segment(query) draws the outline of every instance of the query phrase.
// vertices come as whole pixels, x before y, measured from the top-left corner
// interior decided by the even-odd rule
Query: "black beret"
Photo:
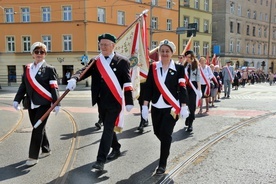
[[[191,50],[189,50],[185,52],[184,56],[190,55],[188,54],[194,55],[194,52]]]
[[[107,33],[103,34],[98,36],[98,39],[99,43],[101,39],[107,39],[115,43],[116,43],[116,39],[117,40],[115,36],[111,34]]]

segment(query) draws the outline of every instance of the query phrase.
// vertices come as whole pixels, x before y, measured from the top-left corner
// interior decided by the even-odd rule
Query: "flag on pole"
[[[209,52],[207,48],[206,62],[206,65],[210,65],[209,56]]]
[[[130,62],[131,72],[131,78],[133,89],[133,98],[136,99],[139,97],[140,91],[140,84],[141,80],[145,80],[148,72],[148,66],[146,58],[146,53],[144,49],[143,39],[142,38],[140,26],[140,21],[138,21],[135,25],[126,32],[116,44],[115,51],[123,55],[128,58],[129,58]]]
[[[189,39],[186,46],[185,47],[181,55],[184,55],[186,51],[191,50],[191,46],[193,35],[189,38]]]
[[[212,60],[212,64],[215,65],[216,65],[216,54],[214,54]]]

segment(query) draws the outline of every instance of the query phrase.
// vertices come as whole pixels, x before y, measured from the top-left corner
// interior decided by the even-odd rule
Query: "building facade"
[[[175,31],[178,26],[178,1],[168,0],[119,0],[97,1],[92,0],[64,1],[48,0],[47,2],[32,0],[19,1],[17,0],[2,0],[0,6],[0,46],[0,84],[5,85],[6,83],[11,85],[20,83],[24,66],[28,63],[32,62],[32,58],[30,54],[30,47],[35,41],[40,41],[46,44],[48,51],[46,58],[46,62],[56,67],[61,83],[65,84],[65,73],[69,71],[73,73],[82,67],[81,61],[87,57],[91,59],[99,54],[99,50],[97,36],[108,31],[118,37],[145,9],[149,9],[147,21],[149,49],[156,47],[162,39],[169,39],[178,45],[178,37]]]
[[[270,71],[276,72],[274,64],[276,61],[276,5],[274,0],[228,0],[224,1],[218,0],[213,0],[213,21],[212,26],[213,33],[212,42],[214,50],[220,56],[222,64],[230,60],[237,67],[247,66],[262,70],[266,73]]]

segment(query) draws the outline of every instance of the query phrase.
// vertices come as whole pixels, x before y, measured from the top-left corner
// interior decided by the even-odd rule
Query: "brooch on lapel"
[[[172,75],[174,75],[174,73],[170,68],[169,73]]]
[[[113,68],[114,73],[117,69],[115,68]]]

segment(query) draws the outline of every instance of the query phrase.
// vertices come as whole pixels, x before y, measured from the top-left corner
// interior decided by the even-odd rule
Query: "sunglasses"
[[[37,54],[41,54],[42,55],[46,53],[45,51],[39,50],[35,50],[34,53]]]
[[[183,59],[183,57],[182,56],[178,56],[178,59]]]

